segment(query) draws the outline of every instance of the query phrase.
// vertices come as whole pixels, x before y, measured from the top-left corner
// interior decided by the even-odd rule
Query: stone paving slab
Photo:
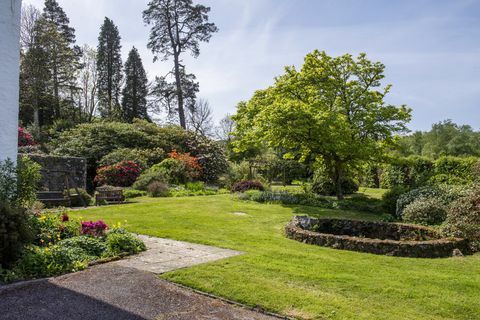
[[[238,255],[243,253],[238,251],[210,246],[185,242],[161,238],[151,237],[143,235],[137,235],[147,245],[147,251],[141,253],[112,263],[124,267],[137,269],[154,273],[159,274],[178,269],[231,257]]]

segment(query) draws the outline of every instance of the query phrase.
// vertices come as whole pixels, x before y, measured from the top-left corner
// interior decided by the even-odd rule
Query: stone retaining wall
[[[86,165],[87,163],[85,158],[69,157],[63,157],[44,155],[26,154],[28,157],[37,162],[42,166],[41,172],[42,176],[41,185],[41,190],[56,191],[62,191],[66,189],[65,175],[67,174],[70,178],[68,183],[70,188],[75,187],[85,189],[86,187],[86,175],[87,169]]]
[[[433,230],[428,228],[409,225],[378,222],[372,222],[351,220],[331,219],[315,219],[304,216],[295,216],[285,229],[287,237],[301,242],[340,249],[366,252],[376,254],[407,257],[417,257],[428,258],[447,257],[452,255],[456,249],[463,253],[468,253],[468,242],[463,239],[456,239],[442,238]],[[411,235],[414,230],[417,230],[421,238],[428,236],[430,240],[392,240],[391,238],[402,239],[402,230]],[[372,234],[373,230],[381,231],[379,236],[385,239],[374,238]],[[362,237],[362,231],[372,228],[368,237]],[[331,232],[327,233],[326,226],[333,226]],[[311,231],[311,228],[319,228],[321,232]],[[400,235],[394,236],[394,230],[398,231]],[[343,231],[346,234],[338,234]]]

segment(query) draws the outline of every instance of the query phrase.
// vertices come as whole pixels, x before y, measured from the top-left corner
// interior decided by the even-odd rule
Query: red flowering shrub
[[[101,167],[97,170],[97,174],[94,180],[97,184],[102,185],[110,185],[120,187],[127,187],[132,185],[141,173],[141,168],[138,163],[131,161],[123,161],[114,165]]]
[[[238,182],[233,185],[231,191],[234,192],[244,192],[248,190],[257,190],[264,191],[265,189],[261,182],[253,180],[244,180]]]
[[[99,237],[105,235],[105,231],[109,228],[108,227],[102,220],[99,220],[95,222],[91,221],[85,221],[81,223],[81,234],[86,235],[90,235],[95,237]]]
[[[159,164],[152,166],[149,171],[152,172],[160,172],[164,174],[167,179],[169,183],[180,184],[186,183],[194,180],[200,177],[202,173],[202,168],[199,163],[197,158],[192,156],[188,153],[178,153],[175,149],[169,154],[169,158],[165,159]]]
[[[28,146],[32,146],[36,145],[32,135],[23,128],[22,127],[18,127],[18,146],[21,147]]]
[[[202,167],[199,163],[198,158],[191,156],[190,153],[178,153],[175,149],[167,155],[171,158],[178,160],[185,164],[186,167],[191,170],[198,173],[200,175],[202,171]]]

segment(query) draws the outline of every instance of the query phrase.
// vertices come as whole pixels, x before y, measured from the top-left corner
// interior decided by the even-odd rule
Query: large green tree
[[[185,95],[182,78],[182,74],[186,74],[182,62],[182,54],[189,51],[193,57],[198,57],[200,53],[200,42],[209,42],[212,33],[219,31],[214,23],[208,22],[208,15],[210,8],[199,4],[194,5],[191,0],[153,0],[149,2],[147,9],[143,13],[143,18],[146,24],[152,25],[148,46],[155,55],[155,61],[160,56],[164,61],[173,56],[174,67],[172,72],[174,77],[175,91],[179,122],[182,127],[186,129],[185,104],[184,106]]]
[[[102,117],[109,119],[117,119],[121,117],[120,104],[120,97],[123,75],[121,53],[121,38],[117,27],[110,18],[105,17],[104,23],[101,27],[100,34],[98,38],[97,57],[98,87],[97,91],[99,98],[99,110]]]
[[[348,54],[337,57],[330,57],[324,52],[314,51],[306,56],[303,67],[299,71],[292,67],[287,67],[284,75],[277,78],[273,86],[255,93],[252,99],[246,103],[239,104],[237,114],[233,117],[236,122],[235,135],[237,139],[235,143],[237,150],[242,151],[253,143],[267,143],[270,147],[288,149],[287,157],[293,157],[302,161],[306,159],[315,159],[321,161],[325,167],[327,175],[335,185],[337,198],[343,198],[342,184],[349,169],[365,162],[378,160],[383,154],[386,147],[394,141],[394,133],[406,130],[405,123],[410,120],[410,110],[405,106],[398,107],[384,103],[384,99],[390,89],[390,85],[382,87],[381,82],[384,77],[384,65],[379,62],[371,62],[364,53],[355,58]]]
[[[46,0],[41,19],[37,20],[37,27],[40,33],[38,40],[48,54],[49,58],[48,65],[51,76],[51,83],[54,100],[54,116],[56,119],[65,118],[67,112],[62,112],[62,109],[69,109],[73,103],[71,98],[75,92],[79,90],[76,86],[76,73],[80,67],[79,60],[81,50],[75,45],[75,30],[69,26],[69,19],[63,10],[55,0]],[[62,107],[62,102],[67,102],[65,103]]]
[[[125,64],[125,86],[122,92],[122,119],[127,122],[132,122],[134,118],[145,119],[149,119],[147,108],[148,82],[147,76],[140,56],[137,49],[133,47],[130,52],[127,60]]]

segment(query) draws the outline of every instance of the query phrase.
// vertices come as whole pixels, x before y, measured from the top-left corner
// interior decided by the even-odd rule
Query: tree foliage
[[[394,133],[406,130],[405,124],[410,118],[410,110],[405,106],[398,107],[384,103],[384,98],[390,90],[390,85],[381,88],[385,66],[379,62],[371,62],[364,53],[355,58],[350,55],[331,57],[324,52],[314,51],[306,56],[303,67],[298,71],[293,67],[286,67],[284,75],[277,78],[273,86],[256,92],[250,101],[239,105],[237,114],[234,118],[236,125],[235,135],[238,139],[235,143],[237,150],[243,150],[252,143],[260,144],[265,142],[272,148],[282,147],[288,150],[287,156],[301,160],[312,159],[319,159],[326,168],[328,175],[335,185],[337,198],[343,198],[342,184],[348,170],[362,163],[377,160],[383,155],[386,147],[394,142]]]
[[[125,86],[122,92],[122,119],[127,122],[132,122],[134,118],[143,119],[149,119],[147,108],[148,82],[147,76],[140,56],[137,49],[133,47],[130,52],[127,60],[125,64]]]
[[[177,85],[175,80],[172,82],[169,81],[169,76],[163,77],[156,76],[151,92],[153,107],[152,109],[156,112],[166,111],[168,119],[172,122],[178,122],[179,116],[179,102],[177,92]],[[194,108],[196,101],[196,95],[199,90],[199,85],[194,74],[186,74],[184,68],[182,68],[180,78],[183,100],[183,105],[188,111]]]
[[[173,72],[175,79],[175,94],[178,105],[178,113],[180,124],[183,128],[186,128],[186,120],[184,106],[184,91],[182,87],[182,71],[185,75],[184,67],[182,64],[181,55],[186,52],[190,52],[195,59],[200,53],[200,43],[209,41],[213,32],[217,32],[218,28],[212,23],[208,21],[208,13],[211,9],[200,4],[194,5],[191,0],[153,0],[149,2],[147,9],[143,13],[143,19],[151,28],[148,46],[155,55],[155,61],[160,56],[162,60],[166,60],[173,56],[174,65]]]
[[[99,109],[103,118],[112,119],[119,119],[121,114],[120,109],[120,98],[123,75],[122,68],[120,36],[118,29],[111,19],[105,17],[104,23],[101,27],[100,33],[98,38],[97,57],[98,83],[98,94],[100,101]]]
[[[435,159],[444,156],[480,156],[480,132],[475,131],[468,125],[458,125],[449,120],[433,124],[431,130],[426,132],[417,131],[410,135],[402,137],[394,155],[405,156],[417,155]]]

